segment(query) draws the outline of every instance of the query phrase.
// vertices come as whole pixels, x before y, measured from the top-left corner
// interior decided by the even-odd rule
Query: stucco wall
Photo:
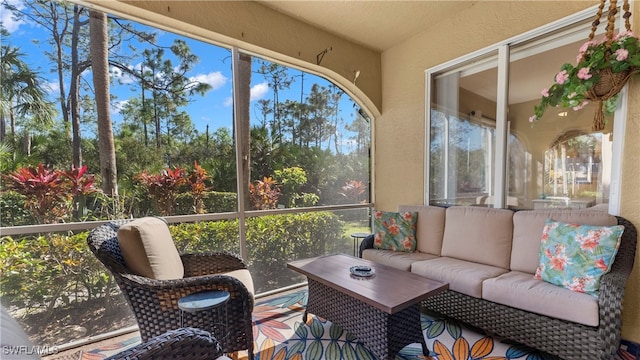
[[[418,204],[423,202],[424,172],[425,70],[429,68],[527,31],[592,6],[598,2],[582,1],[576,2],[514,1],[510,2],[480,2],[470,9],[458,13],[456,17],[431,27],[432,30],[419,34],[382,54],[383,114],[376,120],[375,129],[376,149],[375,153],[376,165],[375,191],[377,209],[394,210],[400,204]],[[640,168],[640,82],[637,78],[631,86],[629,110],[624,152],[621,214],[640,227]],[[640,343],[640,262],[637,255],[635,268],[626,291],[623,319],[623,338]],[[635,32],[640,34],[638,14],[640,7],[637,1],[633,10]]]

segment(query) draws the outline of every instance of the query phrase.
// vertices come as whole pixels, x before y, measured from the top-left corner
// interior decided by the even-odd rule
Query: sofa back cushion
[[[507,269],[509,268],[513,230],[513,210],[466,206],[454,206],[446,209],[445,226],[441,255]]]
[[[442,243],[444,233],[446,209],[441,207],[422,205],[400,205],[397,211],[404,212],[418,212],[417,220],[416,235],[417,244],[416,249],[420,252],[439,256],[441,255]]]
[[[519,271],[534,274],[539,264],[539,255],[542,233],[547,219],[551,219],[568,223],[603,226],[612,226],[617,224],[617,218],[604,212],[581,210],[567,210],[541,209],[539,210],[526,210],[515,212],[513,219],[513,241],[510,266],[511,270]]]

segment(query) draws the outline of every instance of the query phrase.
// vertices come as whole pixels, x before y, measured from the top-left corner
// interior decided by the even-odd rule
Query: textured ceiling
[[[380,1],[358,0],[293,1],[269,0],[257,0],[262,4],[275,10],[339,36],[363,45],[369,48],[382,52],[430,27],[445,18],[472,6],[479,1],[460,1],[456,0],[442,1],[423,0],[401,1],[386,0]]]

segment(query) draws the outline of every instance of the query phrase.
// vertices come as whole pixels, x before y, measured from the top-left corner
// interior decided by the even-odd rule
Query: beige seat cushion
[[[507,272],[507,270],[502,268],[456,259],[444,257],[434,259],[416,262],[411,265],[411,272],[433,280],[449,283],[449,289],[455,291],[478,298],[482,298],[482,284],[484,280],[498,276]]]
[[[584,293],[577,292],[536,279],[531,274],[517,271],[512,271],[498,277],[485,280],[483,284],[483,299],[520,309],[589,326],[599,326],[598,298]]]
[[[513,217],[513,241],[511,253],[510,269],[534,274],[539,264],[539,259],[540,243],[543,229],[548,218],[558,221],[569,223],[603,226],[612,226],[617,224],[617,220],[614,216],[604,213],[596,211],[574,210],[544,210],[526,210],[516,212]]]
[[[513,210],[500,209],[466,206],[453,206],[446,209],[445,228],[441,255],[454,258],[507,269],[509,268],[513,230]]]
[[[227,275],[235,278],[241,281],[245,286],[253,298],[255,295],[254,284],[250,272],[246,269],[239,269],[241,270],[236,270],[229,272],[219,274],[222,275]]]
[[[153,217],[146,217],[132,221],[121,226],[118,231],[118,241],[126,266],[135,274],[159,280],[167,280],[183,278],[184,274],[184,268],[179,254],[174,243],[167,224],[161,219]]]
[[[418,252],[400,252],[388,250],[370,249],[365,249],[362,254],[362,258],[371,261],[393,267],[394,268],[405,271],[410,271],[410,267],[413,262],[437,258],[437,256],[435,255]]]

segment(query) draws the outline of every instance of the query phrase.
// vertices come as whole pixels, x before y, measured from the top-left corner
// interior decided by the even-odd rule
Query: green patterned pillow
[[[379,249],[383,249],[396,251],[411,252],[415,251],[416,247],[416,240],[415,236],[417,216],[417,212],[395,212],[375,211],[373,213],[374,244],[374,248]]]
[[[556,285],[562,286],[568,289],[597,296],[600,283],[600,278],[610,270],[618,250],[621,236],[624,230],[624,226],[598,226],[570,224],[547,219],[542,236],[539,257],[539,265],[535,273],[535,277]]]

